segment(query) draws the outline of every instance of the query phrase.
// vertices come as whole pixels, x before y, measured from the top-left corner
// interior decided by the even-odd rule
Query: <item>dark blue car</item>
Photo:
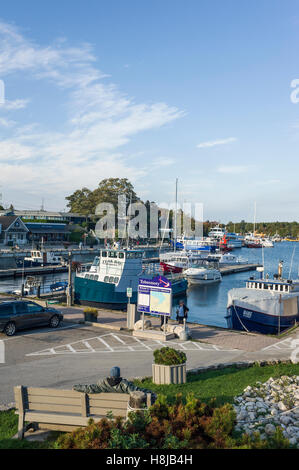
[[[4,332],[8,336],[13,336],[17,330],[26,329],[39,326],[49,326],[52,328],[57,328],[63,319],[61,312],[53,308],[45,308],[35,302],[29,301],[6,301],[0,302],[0,332]]]

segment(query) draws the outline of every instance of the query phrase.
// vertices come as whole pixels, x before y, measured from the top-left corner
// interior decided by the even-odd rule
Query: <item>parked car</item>
[[[29,301],[4,301],[0,303],[0,331],[5,333],[8,336],[13,336],[17,330],[26,329],[33,327],[46,325],[52,328],[57,328],[63,319],[61,312],[53,308],[45,308],[35,302]]]

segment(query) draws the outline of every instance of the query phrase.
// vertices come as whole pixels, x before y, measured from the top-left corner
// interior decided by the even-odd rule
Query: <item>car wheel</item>
[[[14,322],[9,322],[6,326],[4,330],[4,333],[8,336],[13,336],[16,332],[16,327]]]
[[[60,322],[59,316],[55,315],[51,318],[50,323],[50,327],[53,328],[57,328],[59,326]]]

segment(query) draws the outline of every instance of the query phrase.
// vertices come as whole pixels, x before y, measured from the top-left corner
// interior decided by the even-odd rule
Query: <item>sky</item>
[[[80,187],[95,189],[102,179],[112,177],[128,177],[140,198],[166,204],[174,201],[177,177],[179,203],[203,203],[204,219],[216,220],[223,223],[242,220],[253,221],[256,201],[256,221],[298,221],[298,187],[299,101],[290,97],[296,92],[295,80],[299,78],[299,5],[297,0],[69,0],[54,0],[42,2],[38,0],[11,0],[0,5],[0,80],[4,87],[4,99],[0,100],[0,191],[4,205],[12,204],[18,209],[40,209],[43,199],[45,210],[63,210],[66,206],[65,197]]]

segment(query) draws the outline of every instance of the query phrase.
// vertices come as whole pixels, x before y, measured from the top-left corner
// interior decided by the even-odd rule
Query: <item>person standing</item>
[[[184,320],[185,318],[187,323],[188,314],[189,310],[187,306],[185,305],[183,300],[182,299],[179,303],[179,307],[177,310],[177,320],[179,324],[184,324]]]

